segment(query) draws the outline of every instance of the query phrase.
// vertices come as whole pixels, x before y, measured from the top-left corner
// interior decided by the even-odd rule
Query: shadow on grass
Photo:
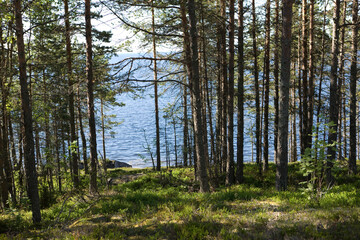
[[[349,221],[336,224],[325,227],[320,224],[318,225],[304,221],[271,222],[240,222],[223,223],[204,220],[200,215],[183,221],[173,222],[153,222],[148,224],[127,226],[112,222],[107,223],[94,226],[77,226],[67,230],[65,237],[79,239],[175,239],[256,239],[359,239],[360,235],[360,223]],[[49,238],[54,238],[53,232],[40,237]]]

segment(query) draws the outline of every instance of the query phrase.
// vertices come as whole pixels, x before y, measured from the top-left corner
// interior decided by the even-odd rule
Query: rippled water
[[[117,102],[126,104],[122,107],[116,107],[106,110],[104,114],[116,114],[115,120],[123,123],[110,130],[115,132],[114,137],[107,133],[106,136],[106,153],[108,159],[129,163],[134,167],[142,168],[152,166],[150,155],[146,148],[146,143],[144,133],[144,129],[149,144],[153,153],[154,159],[156,162],[156,156],[155,139],[156,135],[155,130],[155,107],[153,95],[153,88],[148,88],[145,92],[142,98],[138,98],[134,99],[132,95],[125,93],[117,97]],[[163,117],[164,113],[162,110],[168,103],[172,103],[176,100],[178,91],[168,91],[159,98],[161,138],[161,154],[162,166],[165,166],[166,157],[165,134],[165,120]],[[174,132],[172,124],[167,123],[166,128],[171,164],[173,165],[175,160],[174,143]],[[253,145],[251,141],[248,129],[245,134],[244,147],[244,161],[250,161],[255,158],[255,151],[252,156]],[[177,134],[177,148],[179,161],[182,161],[182,128],[179,123],[176,128]],[[256,121],[249,115],[245,120],[245,128],[249,128]],[[98,151],[102,152],[102,143],[101,134],[98,134]],[[274,156],[272,147],[269,152],[270,160]],[[233,142],[236,155],[236,137]],[[271,144],[273,139],[269,139]],[[237,135],[235,130],[234,136]]]

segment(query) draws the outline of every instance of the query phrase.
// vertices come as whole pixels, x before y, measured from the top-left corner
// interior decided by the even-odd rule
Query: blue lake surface
[[[117,96],[117,102],[126,104],[125,106],[109,108],[105,110],[105,114],[115,114],[116,116],[113,120],[123,123],[111,129],[116,134],[112,135],[107,131],[106,138],[106,150],[107,158],[109,159],[128,163],[137,168],[151,167],[152,163],[150,155],[146,148],[148,142],[156,162],[156,155],[155,140],[156,136],[155,127],[155,112],[154,91],[153,87],[149,87],[144,93],[141,98],[134,98],[134,94],[126,93]],[[165,122],[163,109],[170,103],[174,103],[176,101],[181,104],[181,100],[179,100],[179,91],[174,88],[167,91],[159,97],[159,102],[160,116],[161,154],[162,166],[166,166],[165,127],[166,129],[166,134],[168,150],[168,158],[170,158],[171,165],[175,165],[174,130],[172,123]],[[249,126],[254,125],[255,119],[250,115],[245,118],[245,130],[246,128],[244,143],[244,161],[252,161],[255,157],[254,147],[251,142],[251,138],[249,134]],[[182,126],[180,123],[176,125],[177,139],[177,150],[179,163],[182,161]],[[98,151],[102,153],[102,140],[101,135],[99,132],[97,136],[98,144]],[[271,161],[273,158],[273,147],[272,146],[268,154]],[[236,126],[235,128],[234,150],[236,155]],[[130,53],[119,57],[122,58],[132,56]],[[272,135],[270,132],[270,144],[272,145]],[[146,135],[147,140],[146,142],[144,134]],[[148,76],[152,76],[151,71]],[[236,115],[235,117],[235,125],[236,123]]]

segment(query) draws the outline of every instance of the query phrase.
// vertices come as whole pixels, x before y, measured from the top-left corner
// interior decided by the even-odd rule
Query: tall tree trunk
[[[93,83],[93,73],[92,50],[92,35],[91,31],[92,28],[91,23],[90,0],[85,0],[85,9],[86,31],[86,66],[87,88],[88,115],[89,121],[90,143],[90,164],[91,168],[90,175],[90,193],[94,194],[97,193],[97,156],[96,133],[95,119],[94,106]]]
[[[278,153],[277,158],[276,181],[276,189],[279,191],[283,191],[287,189],[288,158],[288,142],[289,106],[289,91],[290,75],[291,53],[291,39],[292,17],[292,10],[293,0],[283,0],[283,8],[282,13],[283,17],[282,32],[282,37],[281,41],[282,45],[281,70],[280,89],[280,97],[279,118],[279,130]]]
[[[152,33],[153,31],[152,40],[153,45],[154,71],[154,91],[155,109],[155,113],[156,133],[156,149],[157,163],[156,170],[159,171],[161,170],[161,166],[160,147],[160,136],[159,117],[158,96],[158,86],[157,65],[157,61],[156,59],[157,55],[156,46],[155,25],[155,16],[154,11],[153,0],[152,0],[151,5],[152,3],[152,9],[151,7],[152,15]]]
[[[192,76],[191,69],[190,44],[189,46],[190,40],[189,29],[188,22],[186,14],[186,0],[181,0],[180,5],[180,11],[181,15],[182,27],[184,37],[184,41],[183,45],[185,53],[184,55],[185,61],[184,67],[186,70],[187,76],[185,76],[184,78],[183,95],[183,110],[184,117],[183,140],[183,162],[184,166],[188,166],[188,155],[191,150],[191,147],[188,147],[189,130],[188,127],[188,111],[187,107],[188,103],[187,88],[187,78],[188,76],[190,81],[190,76]]]
[[[205,27],[204,15],[203,4],[201,4],[201,13],[202,31],[202,35],[201,40],[202,38],[203,51],[202,58],[204,66],[204,89],[206,101],[208,116],[209,125],[210,137],[211,156],[209,159],[209,163],[214,161],[214,157],[216,156],[215,145],[215,139],[213,125],[212,106],[211,102],[212,88],[209,87],[208,66],[207,62],[208,62],[207,58],[206,49],[207,44],[205,32],[206,32]]]
[[[7,60],[5,56],[5,50],[3,37],[2,26],[0,29],[0,42],[1,47],[0,64],[0,84],[2,96],[2,102],[1,106],[2,112],[2,121],[1,132],[0,137],[2,137],[0,152],[1,157],[0,164],[0,168],[1,172],[0,177],[2,191],[2,199],[3,207],[8,207],[8,193],[12,191],[12,174],[10,160],[9,156],[7,124],[7,111],[6,107],[7,103],[7,95],[8,95],[6,87],[6,80],[7,76],[6,72],[7,66]],[[0,18],[0,24],[2,24],[2,18]],[[12,193],[12,200],[14,198]]]
[[[235,52],[234,42],[235,30],[235,20],[234,16],[235,10],[235,0],[230,0],[229,7],[230,14],[229,29],[229,74],[228,97],[228,129],[228,147],[227,164],[226,168],[227,172],[226,177],[226,183],[231,185],[235,183],[234,156],[234,97],[234,68],[235,62],[234,64]]]
[[[320,114],[322,103],[322,97],[321,99],[322,93],[322,85],[324,73],[325,59],[325,47],[326,27],[326,22],[327,8],[327,4],[325,4],[323,14],[322,34],[321,45],[321,63],[320,72],[318,94],[318,103],[316,117],[316,136],[319,137],[319,130],[320,118]]]
[[[74,98],[74,90],[73,83],[74,85],[72,70],[72,58],[71,35],[70,22],[69,17],[68,4],[68,0],[64,0],[65,18],[66,43],[67,63],[68,90],[69,91],[68,102],[69,100],[70,128],[70,138],[71,144],[77,143],[77,138],[75,128],[75,121]],[[78,161],[79,158],[76,150],[72,148],[72,152],[71,156],[72,160],[73,179],[74,189],[79,189],[79,184],[80,184],[79,180]]]
[[[255,94],[256,116],[256,163],[258,166],[259,174],[261,175],[262,173],[261,158],[261,129],[260,123],[261,125],[260,116],[260,103],[259,86],[258,65],[258,52],[257,47],[256,26],[256,15],[255,0],[252,0],[252,35],[253,45],[254,67],[254,73],[253,71],[254,77]]]
[[[328,139],[328,144],[334,144],[337,139],[338,122],[339,104],[338,79],[338,66],[339,44],[339,31],[340,9],[340,0],[336,0],[334,8],[333,31],[332,42],[331,57],[332,59],[330,77],[330,107],[329,112],[331,113],[329,117],[330,122],[332,125],[329,130]],[[327,150],[328,159],[326,169],[326,180],[329,185],[333,184],[334,180],[332,173],[333,162],[336,160],[336,151],[333,147],[329,147]]]
[[[192,76],[191,78],[192,82],[190,83],[191,87],[191,102],[193,115],[194,125],[195,141],[196,149],[195,147],[197,161],[198,173],[200,184],[200,192],[208,192],[209,190],[208,176],[206,167],[207,165],[207,160],[205,157],[205,152],[208,149],[204,149],[203,136],[203,131],[201,111],[201,94],[200,90],[199,67],[198,55],[197,32],[197,26],[195,8],[195,4],[194,0],[188,0],[188,10],[190,22],[190,36],[191,56]]]
[[[244,179],[243,173],[244,163],[244,145],[243,147],[244,141],[244,38],[244,11],[243,0],[239,0],[238,5],[238,47],[238,90],[237,94],[238,102],[237,125],[238,123],[237,132],[237,167],[236,176],[238,183],[242,183]]]
[[[346,124],[344,119],[343,118],[343,113],[345,117],[343,110],[344,107],[343,102],[345,102],[344,92],[345,84],[345,74],[344,70],[345,58],[344,60],[345,54],[345,27],[342,27],[340,32],[339,53],[339,59],[338,80],[338,98],[339,102],[338,131],[338,135],[337,133],[338,140],[336,140],[340,143],[344,143],[342,137],[342,129],[346,129]],[[343,10],[341,14],[340,24],[345,24],[346,22],[346,9],[347,5],[346,1],[343,1]],[[342,147],[344,147],[340,145],[338,146],[337,147],[338,155],[338,159],[344,159],[344,157],[342,151]]]
[[[280,12],[279,0],[275,0],[275,34],[274,39],[275,43],[274,54],[274,78],[275,88],[274,105],[275,109],[274,124],[274,148],[275,152],[274,156],[275,162],[277,159],[277,152],[278,136],[279,112],[279,50],[277,49],[280,49],[279,42],[280,29],[279,10]]]
[[[307,23],[308,19],[307,12],[307,0],[302,0],[302,19],[301,42],[301,70],[302,84],[300,88],[299,88],[302,92],[302,124],[301,131],[302,129],[301,138],[301,152],[302,156],[305,152],[305,149],[309,147],[309,138],[308,127],[309,123],[308,116],[308,32]]]
[[[219,35],[220,53],[219,51],[220,57],[220,77],[221,89],[220,98],[222,98],[221,119],[220,136],[221,134],[221,152],[222,154],[220,158],[221,171],[226,171],[226,161],[228,156],[227,147],[228,142],[227,141],[227,108],[228,102],[227,104],[228,98],[227,100],[228,92],[228,76],[227,72],[228,68],[227,61],[226,36],[226,0],[220,0],[220,14]]]
[[[34,147],[34,143],[32,125],[32,111],[30,106],[29,93],[27,84],[26,63],[24,43],[23,33],[24,35],[21,9],[21,0],[14,0],[14,4],[16,24],[17,45],[18,49],[18,54],[20,79],[21,95],[22,115],[25,133],[24,138],[24,149],[25,165],[27,185],[27,190],[29,199],[30,199],[32,211],[32,218],[34,223],[38,223],[41,221],[40,204],[38,188],[38,182],[36,169],[35,164]]]
[[[270,10],[271,12],[270,5],[270,0],[267,0],[266,5],[266,22],[265,26],[266,30],[265,37],[265,84],[264,109],[264,147],[263,154],[264,158],[263,167],[264,171],[268,171],[269,149],[269,141],[268,137],[269,129],[269,103],[270,81],[270,20]]]
[[[357,63],[358,41],[358,0],[353,0],[352,5],[352,24],[353,22],[352,31],[352,51],[350,79],[350,143],[349,166],[349,170],[351,174],[357,174],[356,155],[356,137],[357,128],[356,124],[357,108],[356,106],[357,102],[357,95],[356,97],[357,89]]]
[[[315,0],[310,0],[310,7],[309,12],[310,16],[309,27],[309,76],[308,103],[308,116],[307,114],[308,122],[308,128],[307,132],[308,136],[308,147],[312,147],[312,134],[314,115],[314,100],[315,90],[314,86],[315,78],[315,65],[314,67],[315,59],[315,44],[314,40],[315,20],[315,16],[314,10],[315,4]]]

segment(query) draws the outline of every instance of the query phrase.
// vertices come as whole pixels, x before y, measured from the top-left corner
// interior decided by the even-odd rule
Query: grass
[[[194,180],[193,169],[188,168],[174,169],[170,172],[157,173],[150,170],[128,169],[113,170],[108,175],[115,179],[119,179],[136,174],[137,178],[127,182],[117,182],[108,189],[103,188],[99,197],[86,196],[85,192],[81,194],[61,196],[55,205],[41,211],[43,219],[41,226],[32,226],[30,213],[25,210],[9,210],[0,216],[0,239],[14,238],[19,239],[161,239],[312,239],[360,239],[360,212],[359,177],[349,178],[345,175],[338,177],[340,183],[332,188],[319,202],[315,202],[300,190],[298,183],[303,180],[296,164],[290,164],[289,191],[278,193],[274,187],[274,165],[270,165],[270,171],[261,178],[256,177],[256,167],[248,163],[245,167],[245,184],[228,187],[221,185],[211,193],[197,193],[199,186]]]

